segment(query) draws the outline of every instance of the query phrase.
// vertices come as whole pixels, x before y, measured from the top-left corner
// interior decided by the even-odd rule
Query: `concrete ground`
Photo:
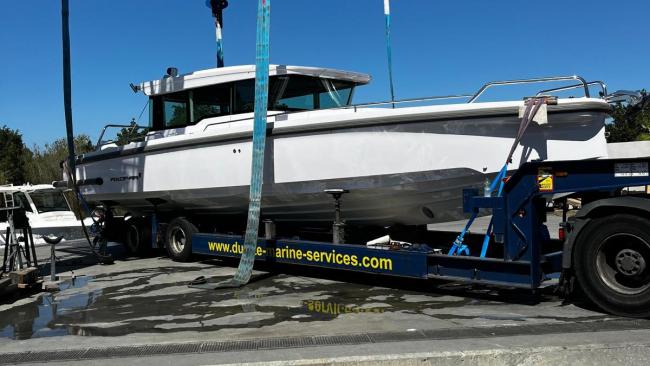
[[[281,273],[258,272],[254,282],[240,289],[203,290],[188,288],[187,282],[202,275],[216,281],[231,277],[235,271],[234,263],[206,260],[178,264],[162,256],[137,259],[126,256],[119,246],[110,247],[117,259],[114,265],[96,265],[82,242],[67,242],[58,249],[59,271],[64,278],[59,293],[37,293],[18,299],[11,297],[0,298],[0,364],[59,362],[67,364],[172,364],[176,365],[245,363],[390,365],[397,364],[620,364],[649,364],[650,321],[619,318],[598,311],[585,304],[566,304],[548,288],[538,298],[523,290],[492,288],[426,281],[370,277],[352,273],[306,271],[288,267]],[[49,249],[42,247],[38,249],[41,260],[48,256]]]

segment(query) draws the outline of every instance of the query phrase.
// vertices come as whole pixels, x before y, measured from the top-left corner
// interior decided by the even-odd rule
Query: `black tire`
[[[150,231],[149,226],[144,224],[143,220],[134,219],[136,220],[130,220],[126,222],[125,243],[125,248],[129,254],[141,256],[146,255],[151,247],[150,238]]]
[[[165,234],[165,247],[170,258],[175,261],[185,262],[191,260],[192,250],[192,235],[198,232],[198,229],[184,217],[179,217],[172,220],[167,227]]]
[[[614,214],[606,217],[595,219],[586,226],[580,234],[575,245],[573,260],[576,277],[581,289],[590,300],[602,309],[616,315],[636,317],[650,317],[650,220],[629,214]]]

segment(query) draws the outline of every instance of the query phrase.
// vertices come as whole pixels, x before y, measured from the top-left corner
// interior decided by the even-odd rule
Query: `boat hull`
[[[487,175],[492,176],[501,169],[519,126],[519,118],[514,114],[502,116],[379,122],[374,124],[327,127],[309,130],[284,129],[277,120],[268,133],[261,218],[279,221],[332,222],[334,201],[323,190],[337,188],[351,190],[342,199],[343,215],[347,222],[362,225],[417,225],[462,219],[462,188],[482,187]],[[252,142],[248,137],[225,138],[217,133],[213,139],[196,135],[153,150],[139,145],[81,159],[77,173],[78,178],[102,178],[104,184],[83,187],[82,192],[91,201],[109,201],[136,214],[152,212],[156,203],[158,212],[175,211],[221,215],[244,215],[247,211]],[[515,153],[511,167],[532,159],[557,160],[599,158],[607,155],[604,131],[605,110],[581,111],[550,114],[548,125],[531,124]]]

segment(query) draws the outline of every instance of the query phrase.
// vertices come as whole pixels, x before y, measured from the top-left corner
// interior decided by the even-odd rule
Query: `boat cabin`
[[[56,189],[50,185],[44,184],[39,185],[31,185],[15,186],[9,185],[0,187],[0,192],[10,192],[13,197],[14,205],[23,208],[27,214],[40,214],[52,212],[71,211],[70,206],[62,190]],[[0,216],[0,222],[6,221],[6,211],[1,211]],[[3,196],[0,196],[0,208],[6,207]]]
[[[252,113],[254,109],[255,91],[255,65],[210,69],[177,76],[173,72],[161,79],[140,84],[138,88],[150,97],[150,130],[155,131],[183,127],[193,125],[206,118]],[[314,110],[347,106],[351,105],[354,87],[370,82],[370,75],[351,72],[320,68],[277,65],[271,65],[269,72],[269,111],[289,112]]]

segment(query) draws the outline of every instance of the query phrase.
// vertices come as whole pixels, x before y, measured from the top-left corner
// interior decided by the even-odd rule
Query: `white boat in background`
[[[61,189],[56,189],[51,185],[43,184],[41,185],[1,186],[0,190],[13,192],[14,205],[24,208],[32,230],[35,244],[44,244],[43,235],[63,236],[64,240],[81,239],[83,235],[80,222],[76,217],[66,197]],[[6,240],[6,235],[8,224],[5,210],[0,212],[0,246],[4,247]],[[86,218],[84,222],[89,228],[92,223],[92,219]]]
[[[352,105],[354,89],[369,82],[371,77],[364,74],[321,68],[273,65],[270,69],[268,132],[261,217],[279,222],[332,223],[333,199],[322,191],[329,189],[346,189],[351,192],[343,196],[343,216],[347,223],[365,225],[418,225],[462,219],[462,189],[469,186],[482,187],[487,175],[493,175],[501,169],[519,127],[523,100],[496,102],[476,102],[484,90],[497,85],[578,80],[580,84],[539,92],[544,95],[577,87],[584,89],[584,97],[560,98],[555,105],[548,105],[545,124],[532,123],[518,146],[511,167],[534,159],[549,160],[590,159],[608,156],[604,128],[610,107],[606,99],[589,97],[590,84],[578,77],[560,77],[488,83],[474,95],[434,97],[393,102]],[[150,99],[150,127],[143,140],[122,146],[100,140],[96,151],[77,157],[77,180],[98,180],[102,183],[82,186],[81,191],[89,201],[125,209],[133,215],[145,215],[155,211],[162,215],[221,215],[225,217],[243,217],[247,212],[251,165],[255,66],[237,66],[205,70],[177,76],[173,72],[161,79],[132,86],[135,91],[143,91]],[[460,104],[435,104],[454,98],[466,98]],[[418,104],[404,108],[405,101]]]

